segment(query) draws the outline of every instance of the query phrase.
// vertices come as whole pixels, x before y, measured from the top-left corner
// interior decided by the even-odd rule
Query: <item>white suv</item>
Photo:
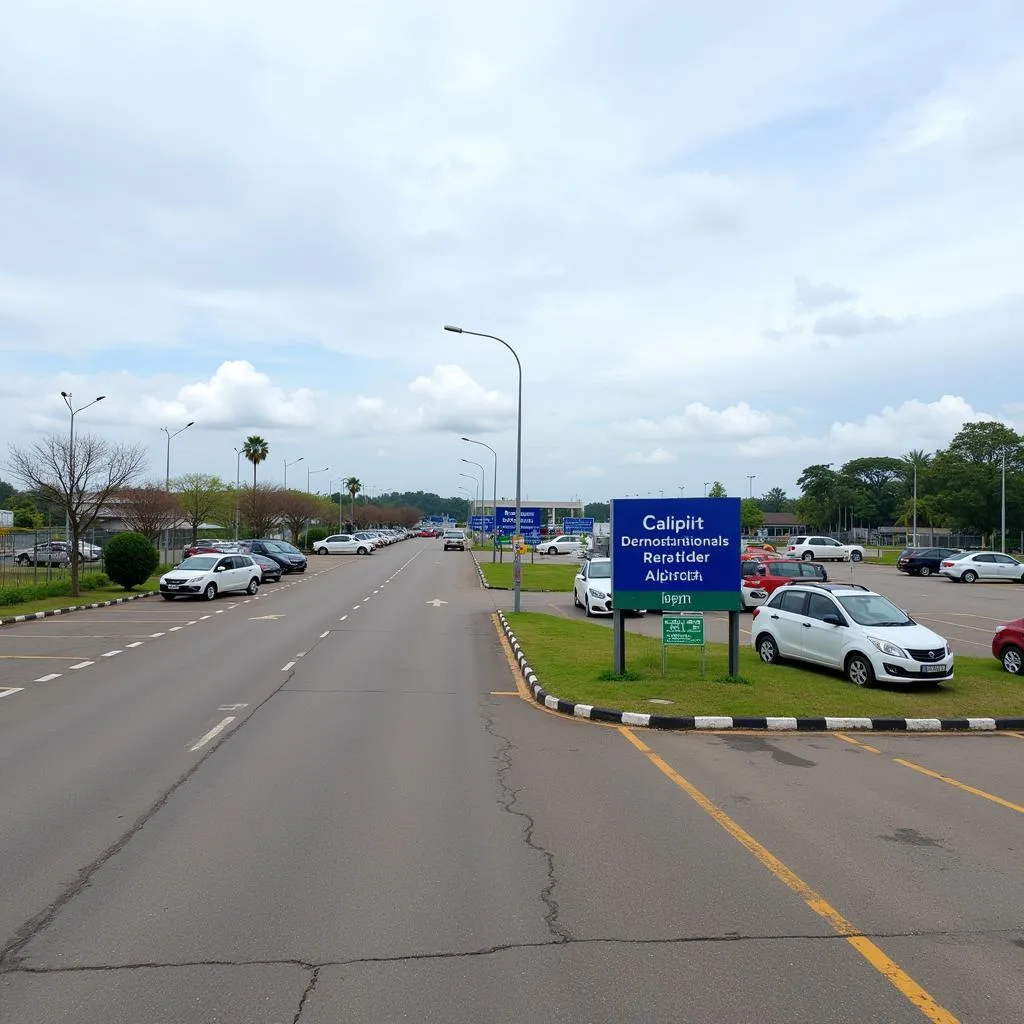
[[[549,538],[545,538],[537,542],[536,548],[540,553],[549,555],[564,554],[575,554],[584,548],[584,539],[579,535],[568,535],[564,534]]]
[[[864,548],[856,544],[845,545],[835,539],[821,536],[796,536],[790,538],[785,553],[786,557],[799,558],[810,560],[831,560],[861,562],[864,557]]]
[[[926,681],[934,684],[954,678],[954,657],[946,639],[920,625],[883,596],[856,584],[820,583],[791,583],[777,589],[763,606],[753,609],[752,645],[764,663],[773,664],[787,657],[842,671],[848,680],[862,687],[871,687],[876,681],[897,682]]]

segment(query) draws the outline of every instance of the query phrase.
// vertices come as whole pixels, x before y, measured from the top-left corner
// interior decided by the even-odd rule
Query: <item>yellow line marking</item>
[[[861,748],[872,753],[878,754],[882,753],[879,749],[869,745],[855,738],[842,733],[837,732],[832,734],[838,739]]]
[[[994,631],[989,627],[979,627],[964,623],[945,620],[932,616],[923,614],[915,616],[915,618],[952,626],[955,628],[965,628],[989,634]]]
[[[511,691],[490,691],[489,695],[494,696],[520,696],[518,690]]]
[[[1012,802],[974,787],[910,761],[900,758],[893,758],[896,763],[929,777],[946,783],[961,790],[981,797],[1002,806],[1020,813],[1024,814],[1024,806]]]
[[[729,834],[742,845],[774,875],[802,899],[811,910],[824,920],[933,1024],[959,1024],[958,1019],[941,1005],[908,974],[826,900],[769,851],[727,814],[650,749],[626,727],[619,726],[617,730],[639,750],[665,775],[685,792]]]
[[[60,656],[38,655],[0,655],[0,660],[57,660],[78,661],[82,660],[82,656]]]
[[[1017,738],[1024,739],[1024,734],[1012,731],[1008,731],[1001,734]]]

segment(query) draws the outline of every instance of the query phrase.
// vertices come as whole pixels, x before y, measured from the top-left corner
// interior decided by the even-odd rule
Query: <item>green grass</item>
[[[79,597],[62,596],[48,597],[0,607],[0,618],[19,615],[33,614],[37,612],[104,602],[136,594],[158,590],[159,577],[153,577],[145,583],[136,587],[131,591],[126,591],[119,586],[114,585],[83,591]]]
[[[938,686],[919,685],[912,688],[860,689],[837,674],[789,664],[772,666],[764,665],[748,645],[740,647],[740,676],[729,680],[727,647],[720,644],[707,645],[707,675],[701,679],[699,649],[669,648],[667,677],[662,677],[661,639],[628,632],[626,646],[626,667],[633,680],[619,679],[612,674],[612,631],[599,625],[536,613],[508,614],[511,626],[543,687],[551,694],[567,700],[621,710],[672,715],[746,715],[890,717],[995,717],[1024,715],[1024,684],[1003,671],[995,658],[956,657],[956,679]],[[673,704],[650,704],[650,698],[670,700]]]
[[[569,564],[532,563],[524,561],[522,565],[522,577],[521,590],[526,591],[548,591],[567,592],[571,591],[574,579],[579,570],[579,565]],[[479,561],[480,566],[487,581],[491,587],[501,589],[512,589],[512,564],[510,560],[503,563]]]
[[[904,547],[894,548],[890,548],[874,549],[866,547],[864,561],[869,563],[881,565],[895,565],[901,552]],[[873,554],[872,551],[880,553]]]

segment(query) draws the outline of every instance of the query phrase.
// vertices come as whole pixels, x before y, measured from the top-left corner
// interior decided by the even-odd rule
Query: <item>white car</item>
[[[316,542],[315,547],[316,552],[321,555],[334,554],[350,554],[367,555],[373,552],[374,546],[370,540],[361,540],[351,534],[340,534],[327,537],[320,541]]]
[[[161,596],[169,601],[178,596],[202,597],[209,601],[214,600],[219,593],[244,592],[252,595],[256,594],[262,579],[262,569],[248,554],[224,554],[208,553],[195,555],[186,558],[177,566],[161,577],[159,587]]]
[[[837,670],[858,686],[869,687],[878,682],[941,682],[954,678],[954,658],[947,640],[915,621],[885,597],[857,584],[821,583],[794,583],[778,588],[761,607],[753,609],[751,644],[765,664],[774,664],[784,659],[798,660]]]
[[[973,583],[980,579],[989,580],[1024,582],[1024,564],[1011,556],[997,552],[980,552],[976,551],[950,555],[940,562],[939,574],[956,582]]]
[[[611,558],[593,558],[584,563],[574,579],[573,600],[575,608],[583,607],[587,616],[612,614]]]
[[[374,531],[357,531],[353,536],[357,539],[371,543],[375,548],[384,546],[383,541]]]
[[[535,546],[537,551],[543,554],[553,555],[560,554],[575,554],[584,548],[584,539],[579,535],[567,535],[563,534],[553,537],[540,539]]]
[[[865,552],[862,546],[854,544],[844,544],[832,538],[817,536],[795,536],[790,538],[784,553],[786,557],[814,560],[830,560],[859,562],[863,560]]]

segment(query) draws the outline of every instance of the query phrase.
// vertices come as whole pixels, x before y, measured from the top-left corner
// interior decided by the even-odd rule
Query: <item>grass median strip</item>
[[[31,615],[38,612],[73,607],[88,606],[157,590],[159,585],[158,578],[154,578],[128,591],[116,585],[83,591],[78,598],[67,596],[57,596],[22,602],[15,604],[0,606],[0,619],[21,615]]]
[[[526,591],[549,592],[568,592],[572,590],[574,578],[579,571],[579,565],[559,563],[552,564],[532,563],[524,560],[522,567],[522,575],[521,590]],[[493,589],[512,589],[513,585],[511,560],[502,563],[480,562],[480,567],[487,582]]]
[[[740,648],[740,677],[728,681],[728,656],[725,644],[708,644],[706,677],[700,677],[700,648],[669,648],[667,676],[663,677],[661,639],[630,633],[627,640],[627,678],[612,675],[612,631],[599,625],[536,613],[505,614],[542,686],[550,694],[569,701],[625,711],[669,715],[886,717],[933,718],[1024,716],[1024,685],[1001,670],[995,658],[956,657],[956,679],[942,685],[860,689],[837,674],[790,664],[765,666],[748,645]]]

